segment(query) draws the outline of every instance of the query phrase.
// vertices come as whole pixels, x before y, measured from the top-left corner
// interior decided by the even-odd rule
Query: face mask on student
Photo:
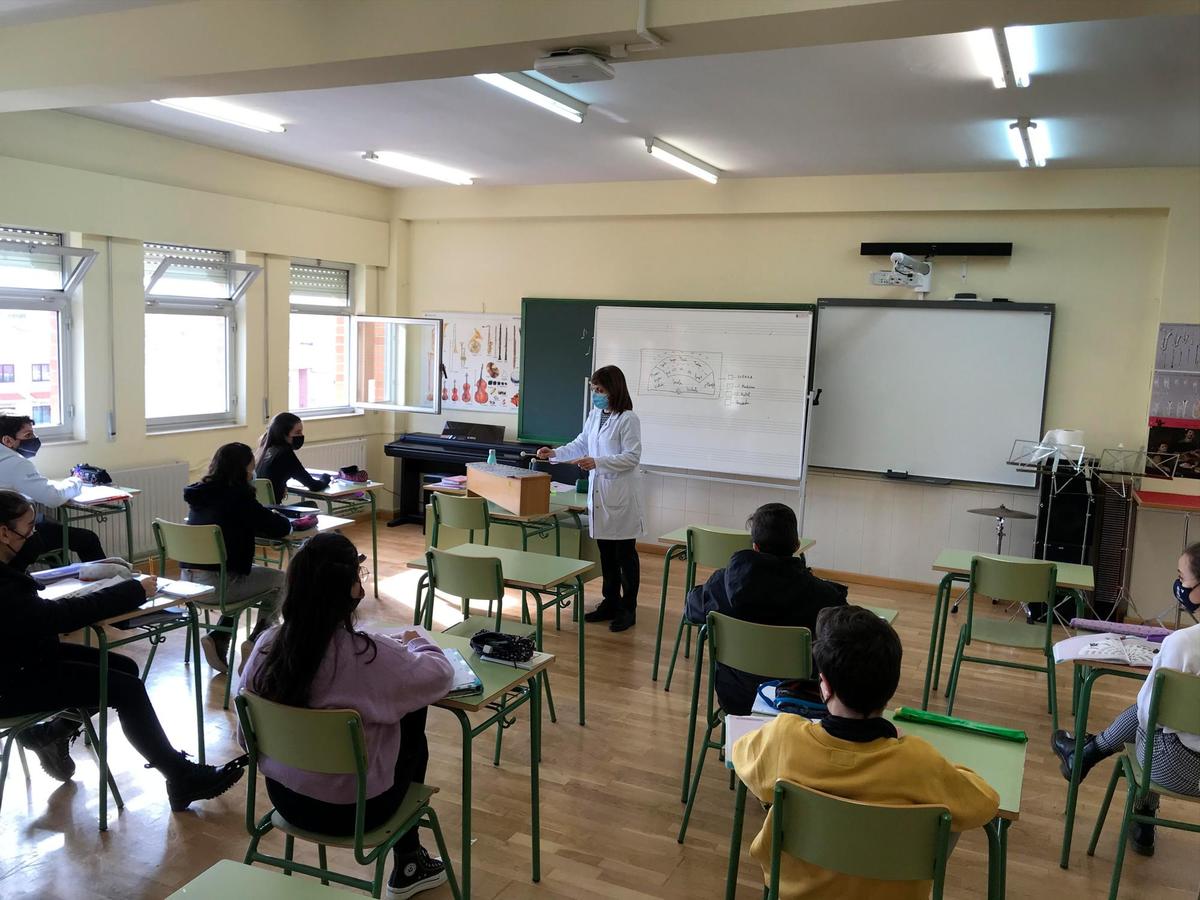
[[[21,441],[15,449],[17,453],[26,458],[32,458],[36,456],[41,446],[40,438],[32,437]]]
[[[1190,612],[1194,612],[1200,609],[1200,604],[1195,604],[1191,602],[1190,595],[1194,588],[1189,588],[1183,585],[1182,580],[1177,578],[1173,585],[1173,593],[1175,598],[1184,608]]]
[[[300,435],[291,439],[291,445],[294,450],[299,450],[303,445],[305,440],[304,435]]]
[[[609,405],[609,396],[595,392],[592,392],[592,403],[595,408],[602,411],[608,409]]]

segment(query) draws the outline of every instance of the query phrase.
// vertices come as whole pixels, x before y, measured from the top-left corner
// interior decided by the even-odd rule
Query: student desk
[[[321,884],[318,880],[301,877],[289,877],[281,872],[248,865],[232,860],[222,859],[170,895],[166,900],[235,900],[239,898],[254,898],[258,900],[349,900],[362,897],[362,894],[337,887]]]
[[[1027,744],[935,725],[913,722],[901,722],[897,725],[903,732],[923,738],[951,762],[971,768],[985,780],[999,795],[998,816],[984,826],[988,841],[988,898],[992,900],[1005,897],[1006,888],[1007,830],[1019,817]],[[739,777],[736,785],[734,819],[731,834],[726,889],[726,900],[734,900],[740,860],[744,808],[747,789]],[[727,747],[726,766],[733,769],[732,758]],[[893,719],[893,711],[886,711],[885,718]],[[770,719],[764,716],[764,723]]]
[[[357,511],[365,501],[369,506],[371,530],[374,597],[379,598],[378,586],[377,502],[374,492],[385,485],[376,481],[359,482],[344,481],[334,477],[328,487],[322,491],[312,491],[292,479],[287,484],[287,489],[291,493],[307,499],[324,502],[328,513],[332,515]],[[320,474],[337,475],[329,472]],[[358,496],[365,493],[365,499]]]
[[[945,548],[932,564],[932,570],[946,573],[940,581],[935,597],[929,651],[923,688],[921,708],[928,709],[930,689],[936,690],[938,686],[944,640],[950,606],[950,595],[954,582],[969,582],[972,559],[976,556],[1015,562],[1045,562],[1033,558]],[[1054,561],[1057,571],[1057,585],[1060,590],[1074,593],[1078,603],[1082,603],[1082,592],[1094,590],[1094,575],[1092,566]],[[1046,613],[1052,616],[1053,610]]]
[[[493,501],[487,501],[489,518],[494,522],[521,527],[522,549],[527,549],[529,538],[546,534],[553,528],[555,536],[555,555],[561,555],[561,546],[558,516],[563,513],[568,513],[573,517],[576,527],[583,531],[580,514],[587,512],[587,492],[576,492],[550,493],[550,511],[546,513],[522,516],[511,512]],[[453,488],[435,485],[422,485],[422,490],[429,493],[442,493],[454,496],[468,496],[465,488]]]
[[[538,650],[542,649],[543,615],[545,608],[566,606],[574,598],[578,637],[579,668],[578,679],[579,705],[579,725],[585,725],[585,620],[582,609],[584,593],[582,574],[594,564],[589,560],[578,560],[527,551],[473,544],[463,544],[443,552],[455,555],[479,558],[495,558],[500,560],[505,586],[534,594],[537,613],[536,631]],[[424,607],[424,627],[432,629],[432,587]],[[408,561],[408,568],[426,569],[426,558],[422,556]],[[502,615],[502,603],[498,603],[496,614],[497,627]],[[543,599],[543,594],[549,594],[549,599]]]
[[[1068,782],[1063,839],[1061,851],[1060,866],[1064,869],[1068,868],[1082,766],[1082,749],[1085,742],[1091,694],[1095,681],[1106,675],[1110,675],[1144,681],[1151,670],[1147,667],[1133,667],[1119,664],[1084,660],[1074,660],[1073,682],[1076,686],[1077,700],[1075,707],[1075,746],[1071,776]]]
[[[127,561],[132,561],[134,553],[132,517],[132,498],[141,493],[139,489],[103,485],[85,485],[81,493],[53,511],[63,529],[62,565],[70,564],[70,552],[68,548],[68,530],[72,525],[94,519],[102,521],[113,515],[123,515],[125,522]]]
[[[158,644],[164,641],[166,633],[198,623],[195,601],[215,594],[215,587],[158,578],[159,592],[138,609],[89,624],[85,631],[97,637],[99,656],[99,687],[98,708],[101,712],[97,730],[98,743],[97,752],[100,778],[99,829],[106,832],[109,774],[107,758],[108,690],[108,655],[116,648],[142,640],[150,640],[151,650],[141,674],[144,680],[154,657]],[[137,618],[179,606],[187,606],[187,617],[134,626],[130,635],[110,637],[108,629]],[[203,721],[203,695],[199,665],[193,665],[199,763],[203,764],[205,760]],[[51,583],[40,591],[44,596],[55,597],[81,586],[82,582],[73,577]],[[195,660],[200,660],[199,627],[191,629],[192,655]],[[187,593],[186,597],[169,596],[162,592],[168,588]],[[124,805],[114,785],[114,799],[119,809]]]
[[[680,527],[659,537],[658,543],[670,545],[665,553],[663,574],[652,677],[652,681],[657,681],[660,659],[663,627],[671,561],[676,558],[687,559],[687,532],[690,527],[702,527],[708,530],[723,534],[738,535],[749,535],[744,529],[734,529],[705,525]],[[802,555],[815,546],[816,540],[801,537],[797,554]],[[685,604],[687,586],[685,580]]]
[[[525,669],[481,659],[472,649],[468,638],[433,632],[430,636],[443,649],[457,648],[483,683],[483,691],[470,695],[443,699],[433,705],[451,711],[459,721],[462,732],[462,817],[459,871],[462,899],[469,900],[471,892],[472,745],[474,738],[494,726],[507,728],[506,719],[513,710],[528,702],[530,707],[530,764],[532,881],[540,881],[540,826],[539,759],[541,751],[541,680],[538,676],[554,663],[553,655],[532,668]],[[472,725],[467,713],[495,709],[479,725]],[[515,691],[520,695],[515,698],[508,697]]]

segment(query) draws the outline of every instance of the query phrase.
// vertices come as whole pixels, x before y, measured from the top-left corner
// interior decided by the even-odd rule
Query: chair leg
[[[557,719],[551,689],[549,675],[547,671],[543,670],[540,674],[546,699],[546,704],[551,723],[556,723]]]
[[[423,604],[423,599],[429,578],[428,573],[423,573],[418,580],[414,605],[414,612],[413,623],[418,625],[422,623],[422,616],[424,611]]]
[[[664,691],[669,692],[681,642],[683,638],[683,634],[686,626],[688,632],[686,645],[690,650],[691,630],[691,626],[682,615],[680,621],[676,636],[673,650],[664,687]]]
[[[1121,761],[1118,759],[1108,783],[1104,797],[1087,851],[1087,855],[1093,856],[1103,829],[1117,783],[1121,776],[1123,770]]]
[[[293,861],[294,849],[294,837],[288,834],[285,839],[284,859],[289,863]],[[294,874],[290,867],[286,867],[284,874],[290,877]]]
[[[691,787],[677,839],[680,844],[684,843],[687,829],[700,782],[705,759],[711,744],[712,733],[717,724],[710,721],[700,752],[700,755],[695,768]]]
[[[328,871],[327,856],[326,845],[322,844],[318,844],[318,849],[319,867],[324,871]],[[330,881],[326,878],[321,878],[321,884],[328,886]]]
[[[433,833],[440,857],[443,861],[448,881],[454,900],[461,900],[461,893],[451,860],[448,852],[436,813],[430,806],[426,813],[429,828]]]
[[[1057,690],[1055,666],[1052,655],[1047,653],[1047,665],[1046,670],[1048,682],[1049,706],[1049,711],[1052,718],[1052,734],[1058,730],[1059,724],[1057,697]]]
[[[504,715],[506,706],[505,701],[505,696],[500,699],[500,708],[498,711],[501,717],[496,725],[496,735],[493,764],[494,766],[498,767],[500,763],[503,733],[505,729],[505,720]]]
[[[1109,900],[1117,900],[1122,872],[1130,822],[1134,807],[1134,801],[1137,789],[1136,781],[1127,775],[1127,793],[1125,807],[1115,855],[1109,895]]]
[[[952,715],[955,700],[962,660],[965,649],[965,634],[961,633],[957,644],[947,687],[947,715]]]

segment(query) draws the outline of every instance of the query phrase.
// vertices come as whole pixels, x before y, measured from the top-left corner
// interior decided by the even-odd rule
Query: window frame
[[[345,405],[303,408],[298,410],[306,418],[317,418],[359,414],[360,410],[354,403],[355,387],[354,380],[355,372],[354,335],[354,265],[329,262],[324,260],[292,259],[289,264],[289,324],[288,385],[289,399],[291,394],[291,316],[298,314],[346,318],[346,338],[345,377],[347,385],[347,401]],[[295,267],[306,268],[343,270],[347,272],[347,286],[346,303],[343,308],[326,305],[297,303],[291,301],[291,273]]]
[[[440,415],[442,411],[440,391],[436,389],[440,381],[435,378],[432,392],[434,398],[432,408],[398,403],[373,402],[360,400],[358,395],[359,323],[372,323],[421,326],[430,326],[435,328],[435,334],[440,337],[442,333],[443,320],[433,316],[407,316],[362,315],[352,317],[353,340],[351,342],[352,373],[353,377],[351,397],[351,401],[356,409],[411,413],[419,413]],[[443,363],[443,341],[435,340],[435,350],[434,373],[440,373]]]
[[[61,288],[26,288],[0,285],[0,309],[9,310],[49,311],[57,314],[58,398],[61,414],[61,423],[57,425],[41,425],[36,428],[39,436],[50,442],[74,439],[75,402],[74,395],[74,369],[72,335],[73,321],[71,302],[73,294],[95,262],[98,254],[95,250],[64,245],[66,234],[61,232],[39,232],[58,239],[58,243],[14,240],[3,237],[7,229],[29,233],[39,230],[0,225],[0,243],[25,249],[31,253],[42,253],[58,257],[62,278]],[[70,259],[78,260],[68,272],[67,264]],[[14,378],[12,383],[16,382],[14,361]]]
[[[232,262],[230,251],[221,251],[227,254],[226,261],[205,261],[205,265],[214,268],[225,268],[230,274],[239,273],[243,276],[236,284],[231,278],[230,298],[203,298],[173,295],[152,294],[153,289],[171,266],[195,264],[196,260],[187,257],[168,255],[161,260],[144,287],[144,303],[143,316],[159,315],[215,316],[225,319],[226,409],[220,412],[171,416],[145,417],[146,432],[150,434],[235,425],[239,422],[239,405],[238,382],[240,357],[238,351],[238,303],[263,270],[259,265]],[[146,245],[163,246],[155,242],[145,242],[142,249],[145,255]],[[208,248],[188,248],[181,245],[171,245],[183,250]],[[145,376],[145,351],[143,347],[143,380]]]

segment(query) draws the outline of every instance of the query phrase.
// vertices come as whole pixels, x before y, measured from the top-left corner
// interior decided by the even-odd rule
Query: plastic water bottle
[[[495,449],[490,449],[488,453],[487,460],[487,465],[495,465],[497,462],[496,452]]]

